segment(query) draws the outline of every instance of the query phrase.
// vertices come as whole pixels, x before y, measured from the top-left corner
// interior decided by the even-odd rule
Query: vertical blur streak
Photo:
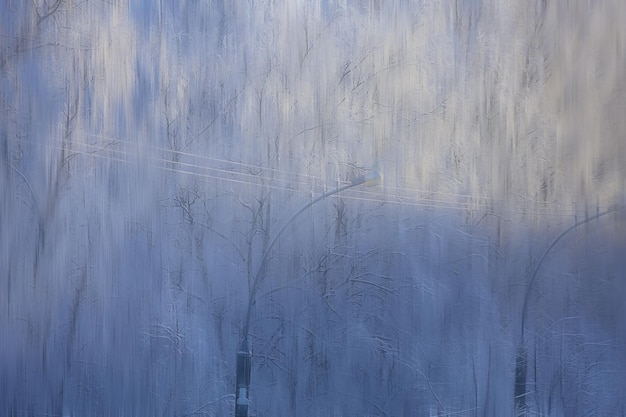
[[[32,0],[0,3],[0,335],[0,415],[232,415],[237,370],[234,357],[251,290],[257,294],[248,338],[254,348],[248,406],[250,415],[619,415],[626,408],[624,308],[626,151],[626,39],[624,2],[367,1],[291,1],[283,5],[242,0],[195,2]],[[344,190],[285,228],[265,267],[266,280],[253,291],[254,275],[275,232],[292,212],[371,169],[374,160],[385,176],[384,188]]]

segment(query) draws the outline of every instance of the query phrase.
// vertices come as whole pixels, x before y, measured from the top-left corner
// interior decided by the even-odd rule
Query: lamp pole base
[[[251,368],[251,353],[248,348],[247,342],[247,338],[244,338],[237,353],[236,385],[235,413],[235,417],[248,417],[249,396],[249,392]]]

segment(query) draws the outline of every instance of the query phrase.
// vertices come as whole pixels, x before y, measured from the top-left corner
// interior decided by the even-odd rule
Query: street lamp
[[[270,252],[280,236],[286,229],[293,220],[313,205],[328,197],[351,188],[362,184],[368,186],[378,185],[382,180],[382,173],[377,170],[373,170],[364,175],[355,178],[350,183],[325,193],[306,204],[301,208],[286,221],[276,235],[272,239],[264,253],[257,272],[252,283],[252,287],[250,291],[245,321],[242,333],[242,338],[237,353],[236,384],[235,413],[235,417],[248,417],[249,394],[251,363],[251,353],[248,344],[248,336],[252,305],[254,301],[254,297],[257,289],[261,272],[264,268]]]
[[[578,227],[611,213],[626,209],[626,200],[620,205],[619,203],[604,211],[576,222],[561,232],[548,246],[543,253],[536,265],[526,287],[521,316],[520,339],[518,350],[516,354],[514,392],[515,410],[519,412],[526,408],[527,384],[527,349],[525,341],[525,329],[529,306],[530,295],[539,272],[541,266],[550,252],[563,237]]]

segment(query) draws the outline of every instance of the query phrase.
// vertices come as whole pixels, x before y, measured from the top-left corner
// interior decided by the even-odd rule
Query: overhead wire
[[[151,163],[153,168],[180,174],[191,175],[204,178],[245,185],[260,186],[273,189],[282,190],[286,190],[289,188],[274,185],[267,183],[263,183],[263,179],[269,181],[274,179],[260,175],[242,173],[221,168],[210,167],[161,158],[147,157],[139,157]],[[99,150],[106,150],[108,154],[100,153],[96,151],[82,150],[74,148],[77,144],[73,143],[69,156],[74,155],[81,155],[101,159],[130,164],[139,162],[123,158],[123,156],[135,156],[131,152],[101,147],[95,147]],[[260,181],[255,181],[208,174],[191,170],[193,168],[197,168],[201,170],[221,172],[225,174],[231,174],[237,176],[248,177]],[[62,146],[57,145],[49,146],[47,147],[59,150],[64,150]],[[88,149],[93,148],[92,145],[83,144],[77,147],[83,146]],[[175,168],[176,165],[182,167],[186,167],[189,169]],[[154,162],[162,162],[163,165],[154,164]]]
[[[183,156],[187,156],[209,161],[214,161],[230,165],[238,166],[255,170],[286,174],[295,177],[300,177],[318,180],[323,180],[320,176],[313,175],[267,167],[255,164],[235,161],[219,158],[167,148],[152,146],[148,146],[148,149]],[[488,200],[490,203],[476,203],[474,200],[473,204],[479,206],[483,205],[492,206],[493,202],[505,203],[505,199],[498,199],[493,197],[483,196],[475,194],[465,194],[439,190],[435,192],[431,191],[405,187],[401,187],[386,185],[386,190],[397,190],[395,192],[431,194],[435,193],[440,196],[447,196],[466,199],[481,200]],[[130,141],[101,134],[88,133],[84,133],[86,136],[109,140],[117,144],[131,144]],[[209,167],[205,165],[177,162],[186,166],[203,169],[220,170],[219,168]],[[72,144],[79,144],[103,150],[110,150],[109,146],[100,146],[83,142],[72,142]],[[574,203],[540,202],[545,206],[570,206]],[[254,178],[263,177],[268,180],[276,178],[263,176],[258,173],[252,174],[240,173]],[[167,163],[171,163],[175,161],[163,158],[158,159],[152,158],[156,161]],[[428,200],[435,201],[449,202],[449,200],[437,200],[430,198]],[[226,172],[233,173],[231,170],[221,169]],[[348,181],[342,181],[342,185],[350,182]],[[292,181],[298,184],[303,184],[303,183]]]
[[[302,188],[323,187],[328,189],[328,185],[312,183],[323,180],[318,176],[265,167],[247,162],[236,161],[204,155],[148,145],[145,150],[156,152],[193,158],[240,168],[241,170],[218,167],[161,157],[139,155],[135,152],[114,148],[119,145],[141,147],[126,140],[99,134],[86,133],[84,136],[110,140],[110,144],[102,145],[76,141],[71,142],[70,153],[132,164],[144,160],[148,162],[155,168],[184,175],[190,175],[205,179],[285,191],[298,191],[302,192]],[[365,188],[353,189],[341,195],[342,198],[376,203],[399,204],[409,206],[455,210],[493,210],[494,204],[506,202],[504,200],[481,195],[444,192],[436,192],[411,188],[385,185],[382,189],[374,191]],[[498,214],[509,214],[570,217],[585,214],[585,210],[577,210],[575,203],[541,203],[544,207],[537,207],[522,209],[502,208],[498,210]],[[46,147],[58,150],[69,149],[59,144],[45,143]],[[432,198],[433,193],[439,196],[450,196],[452,199]],[[350,182],[338,180],[337,186],[344,185]]]
[[[194,175],[202,178],[223,181],[245,185],[260,186],[280,190],[294,190],[293,185],[311,185],[303,182],[287,182],[292,188],[272,184],[268,182],[276,182],[276,178],[264,176],[260,174],[249,174],[222,168],[218,168],[161,158],[151,157],[147,159],[152,162],[162,162],[162,166],[154,165],[159,169],[182,174]],[[342,198],[381,203],[390,203],[422,207],[439,208],[458,210],[476,209],[480,208],[487,209],[491,207],[489,203],[478,203],[474,201],[469,202],[434,199],[430,197],[418,197],[385,192],[376,192],[360,189],[351,191],[351,195],[343,195]],[[80,146],[85,147],[90,151],[80,151],[72,148],[72,153],[107,159],[119,162],[130,163],[134,162],[119,156],[132,156],[136,154],[124,150],[114,149],[110,145],[102,146],[81,142],[72,142],[72,146]],[[208,171],[214,171],[231,175],[248,177],[254,181],[244,179],[230,178],[189,170],[193,168]],[[394,187],[388,187],[415,193],[433,194],[422,190]],[[149,147],[149,149],[174,153],[178,151],[163,148]],[[546,210],[545,214],[572,216],[572,212],[562,213],[551,213]],[[237,163],[244,166],[262,169],[263,167],[246,163]],[[476,198],[471,195],[447,193],[465,198]],[[511,213],[524,214],[530,213],[518,210],[507,210]],[[217,158],[207,157],[207,159],[213,159],[228,163],[233,162]],[[190,169],[184,169],[167,166],[168,164],[182,166]],[[97,151],[105,151],[113,155],[101,154]],[[117,145],[128,141],[115,140]],[[189,153],[184,154],[196,157],[201,155]],[[64,149],[59,145],[54,145],[57,150]],[[534,214],[542,214],[535,209]],[[485,201],[490,198],[480,197]],[[286,173],[295,174],[288,171],[281,171]],[[349,181],[341,181],[345,184]]]
[[[221,158],[211,157],[213,156],[203,155],[177,150],[160,147],[150,146],[149,149],[161,152],[167,152],[184,156],[188,156],[205,160],[218,162],[240,167],[277,173],[278,174],[283,174],[294,175],[294,176],[321,180],[321,177],[308,174],[298,173],[269,167],[265,167],[260,165],[238,161],[234,161]],[[119,139],[99,134],[85,133],[86,136],[110,140],[127,144],[131,142]]]

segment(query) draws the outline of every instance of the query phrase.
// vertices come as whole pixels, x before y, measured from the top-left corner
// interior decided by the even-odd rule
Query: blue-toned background
[[[262,271],[252,310],[249,341],[253,356],[250,415],[263,416],[623,416],[626,411],[626,135],[626,2],[462,1],[34,0],[0,2],[0,414],[10,416],[222,416],[234,414],[235,358],[253,281],[269,243],[290,216],[313,199],[376,167],[385,177],[377,187],[356,187],[317,203],[284,230]]]

